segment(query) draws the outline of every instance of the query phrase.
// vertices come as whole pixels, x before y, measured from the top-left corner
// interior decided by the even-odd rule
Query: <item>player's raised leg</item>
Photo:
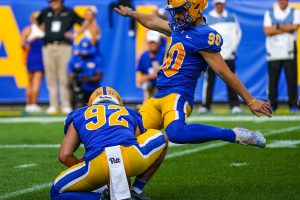
[[[171,95],[164,97],[171,104],[170,108],[164,107],[169,110],[164,110],[163,113],[165,113],[164,117],[166,132],[168,136],[170,141],[176,143],[191,143],[193,144],[198,143],[202,143],[217,140],[221,140],[230,142],[234,142],[242,144],[252,145],[260,147],[264,147],[266,142],[265,138],[264,138],[260,132],[254,131],[250,131],[246,129],[242,128],[236,128],[232,129],[220,128],[206,125],[198,124],[186,124],[186,119],[189,114],[187,111],[188,102],[181,95],[177,94],[177,98],[174,99]]]

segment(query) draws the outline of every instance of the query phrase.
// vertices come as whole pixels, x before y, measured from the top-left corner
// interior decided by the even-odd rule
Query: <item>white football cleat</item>
[[[31,106],[32,108],[32,112],[37,113],[38,113],[42,111],[42,108],[36,104],[32,104]]]
[[[244,128],[238,127],[236,127],[232,129],[235,133],[236,135],[236,141],[234,142],[244,145],[251,145],[256,146],[262,148],[264,148],[266,145],[266,140],[262,134],[258,131],[252,131]]]
[[[31,105],[26,105],[25,108],[25,112],[32,113],[38,113],[42,111],[41,107],[35,104],[29,104]]]
[[[57,114],[58,112],[57,108],[51,106],[47,108],[49,109],[46,110],[46,113],[52,115],[53,114]]]
[[[232,114],[240,114],[241,112],[241,108],[238,106],[234,106],[231,110]]]
[[[61,111],[62,111],[63,114],[68,114],[72,112],[72,109],[69,107],[63,107]]]
[[[28,113],[32,112],[32,105],[26,105],[25,108],[25,112],[29,112]]]
[[[203,106],[200,106],[197,112],[200,114],[207,113],[211,110],[207,110],[209,109]]]

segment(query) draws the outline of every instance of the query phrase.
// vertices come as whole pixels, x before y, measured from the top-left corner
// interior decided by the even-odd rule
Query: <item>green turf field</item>
[[[145,193],[155,199],[163,200],[174,199],[183,200],[218,199],[260,199],[265,200],[300,199],[300,115],[276,116],[271,120],[264,120],[267,118],[255,118],[248,115],[207,115],[203,117],[199,115],[193,115],[190,119],[195,122],[223,127],[243,126],[252,129],[258,129],[264,133],[268,143],[267,148],[261,149],[218,141],[197,145],[170,146],[167,156],[162,166],[146,188]],[[63,117],[49,119],[60,122],[47,122],[49,117],[38,117],[34,119],[42,119],[42,123],[15,122],[12,118],[0,118],[0,199],[11,199],[38,200],[49,199],[49,190],[51,182],[65,168],[57,161],[58,145],[63,137]],[[33,118],[21,118],[21,120],[29,120]],[[82,154],[82,148],[78,154]]]

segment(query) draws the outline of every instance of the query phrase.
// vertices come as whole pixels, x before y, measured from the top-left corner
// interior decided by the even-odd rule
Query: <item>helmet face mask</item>
[[[188,12],[187,12],[191,5],[191,3],[187,1],[187,2],[182,5],[178,7],[173,7],[168,5],[166,9],[170,14],[172,19],[169,24],[173,31],[178,32],[176,31],[180,31],[188,27],[192,24],[193,20],[192,16],[189,15]],[[177,15],[183,16],[181,17],[175,16]]]
[[[105,87],[100,87],[93,92],[89,99],[88,105],[91,105],[99,103],[106,103],[117,104],[123,106],[123,102],[120,96],[117,91],[116,92],[113,88],[104,86]]]
[[[181,31],[191,26],[193,22],[194,22],[202,15],[202,11],[207,7],[207,0],[167,0],[167,5],[166,9],[170,14],[172,19],[171,19],[169,24],[172,30],[176,32]]]

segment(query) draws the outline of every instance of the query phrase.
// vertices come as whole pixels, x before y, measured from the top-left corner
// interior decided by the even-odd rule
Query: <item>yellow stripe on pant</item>
[[[69,191],[92,191],[101,187],[105,185],[109,182],[109,170],[105,151],[98,156],[89,162],[82,162],[62,172],[55,180],[54,185],[55,189],[61,193]],[[121,145],[121,150],[125,167],[126,175],[130,177],[132,176],[136,176],[142,173],[152,165],[162,152],[166,145],[166,142],[163,134],[158,130],[154,130],[152,129],[137,137],[138,147],[133,145],[126,147]]]

